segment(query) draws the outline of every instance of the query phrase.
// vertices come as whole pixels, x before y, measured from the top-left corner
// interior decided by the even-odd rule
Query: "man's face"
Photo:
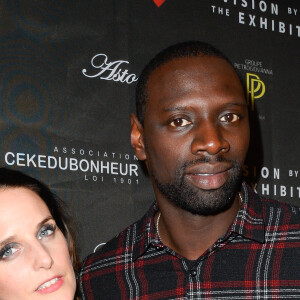
[[[154,188],[157,199],[167,199],[183,209],[195,214],[210,215],[216,214],[229,208],[233,201],[242,179],[241,170],[246,154],[249,142],[249,128],[247,107],[240,81],[233,69],[225,60],[216,57],[200,56],[199,57],[174,59],[155,70],[150,76],[147,89],[148,99],[144,122],[144,127],[141,131],[142,150],[137,154],[139,158],[145,160]]]

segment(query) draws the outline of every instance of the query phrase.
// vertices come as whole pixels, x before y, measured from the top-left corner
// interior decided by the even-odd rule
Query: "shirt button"
[[[195,270],[191,270],[190,273],[191,276],[194,277],[197,275],[197,271]]]
[[[165,248],[162,246],[157,245],[156,247],[155,245],[155,247],[157,251],[161,251]]]

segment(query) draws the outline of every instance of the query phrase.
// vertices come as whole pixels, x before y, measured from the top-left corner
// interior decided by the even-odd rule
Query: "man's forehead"
[[[160,65],[156,68],[153,71],[150,76],[150,77],[154,74],[158,72],[165,71],[165,72],[170,71],[174,69],[180,69],[185,70],[192,69],[197,66],[199,68],[204,67],[208,68],[218,64],[225,65],[228,67],[233,69],[233,68],[230,63],[223,58],[213,55],[206,55],[202,55],[192,56],[176,57],[169,60]]]
[[[171,88],[177,90],[177,92],[186,92],[183,90],[193,88],[198,84],[205,83],[213,79],[218,78],[218,82],[227,81],[229,77],[234,81],[232,85],[241,84],[237,74],[233,68],[225,59],[214,56],[205,56],[199,56],[176,58],[169,61],[155,69],[150,76],[147,87],[148,96],[154,89]]]
[[[193,77],[198,76],[198,79],[204,80],[217,74],[221,76],[227,76],[229,75],[238,79],[238,76],[233,68],[225,59],[214,56],[201,56],[185,57],[175,58],[165,63],[154,70],[150,75],[147,88],[148,88],[148,93],[156,85],[160,86],[162,84],[169,84],[174,86],[180,82],[186,79],[192,81]]]
[[[175,104],[181,106],[182,100],[185,104],[187,100],[199,104],[200,99],[202,103],[215,99],[221,106],[223,102],[237,103],[236,102],[244,104],[245,102],[244,92],[239,77],[233,68],[225,59],[213,56],[202,56],[198,57],[187,57],[174,59],[166,63],[155,70],[149,79],[147,91],[148,97],[148,102],[147,106],[154,106],[162,108]]]

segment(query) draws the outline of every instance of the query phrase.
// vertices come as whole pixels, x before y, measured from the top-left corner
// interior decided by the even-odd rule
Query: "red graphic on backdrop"
[[[159,7],[167,0],[153,0],[155,4]]]

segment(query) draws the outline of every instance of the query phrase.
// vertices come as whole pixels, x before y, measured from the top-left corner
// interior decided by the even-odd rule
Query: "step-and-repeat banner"
[[[73,1],[69,0],[51,1],[40,1],[2,0],[0,6],[0,134],[1,140],[0,155],[1,165],[20,170],[43,181],[67,203],[74,217],[82,258],[144,214],[154,199],[151,184],[131,149],[129,138],[130,128],[130,113],[135,111],[134,89],[140,72],[151,57],[164,48],[175,43],[190,40],[201,40],[213,44],[228,56],[245,82],[252,129],[252,142],[248,159],[244,167],[244,175],[257,192],[265,196],[300,205],[300,162],[299,157],[300,141],[299,137],[300,123],[300,4],[299,0],[115,0]]]

